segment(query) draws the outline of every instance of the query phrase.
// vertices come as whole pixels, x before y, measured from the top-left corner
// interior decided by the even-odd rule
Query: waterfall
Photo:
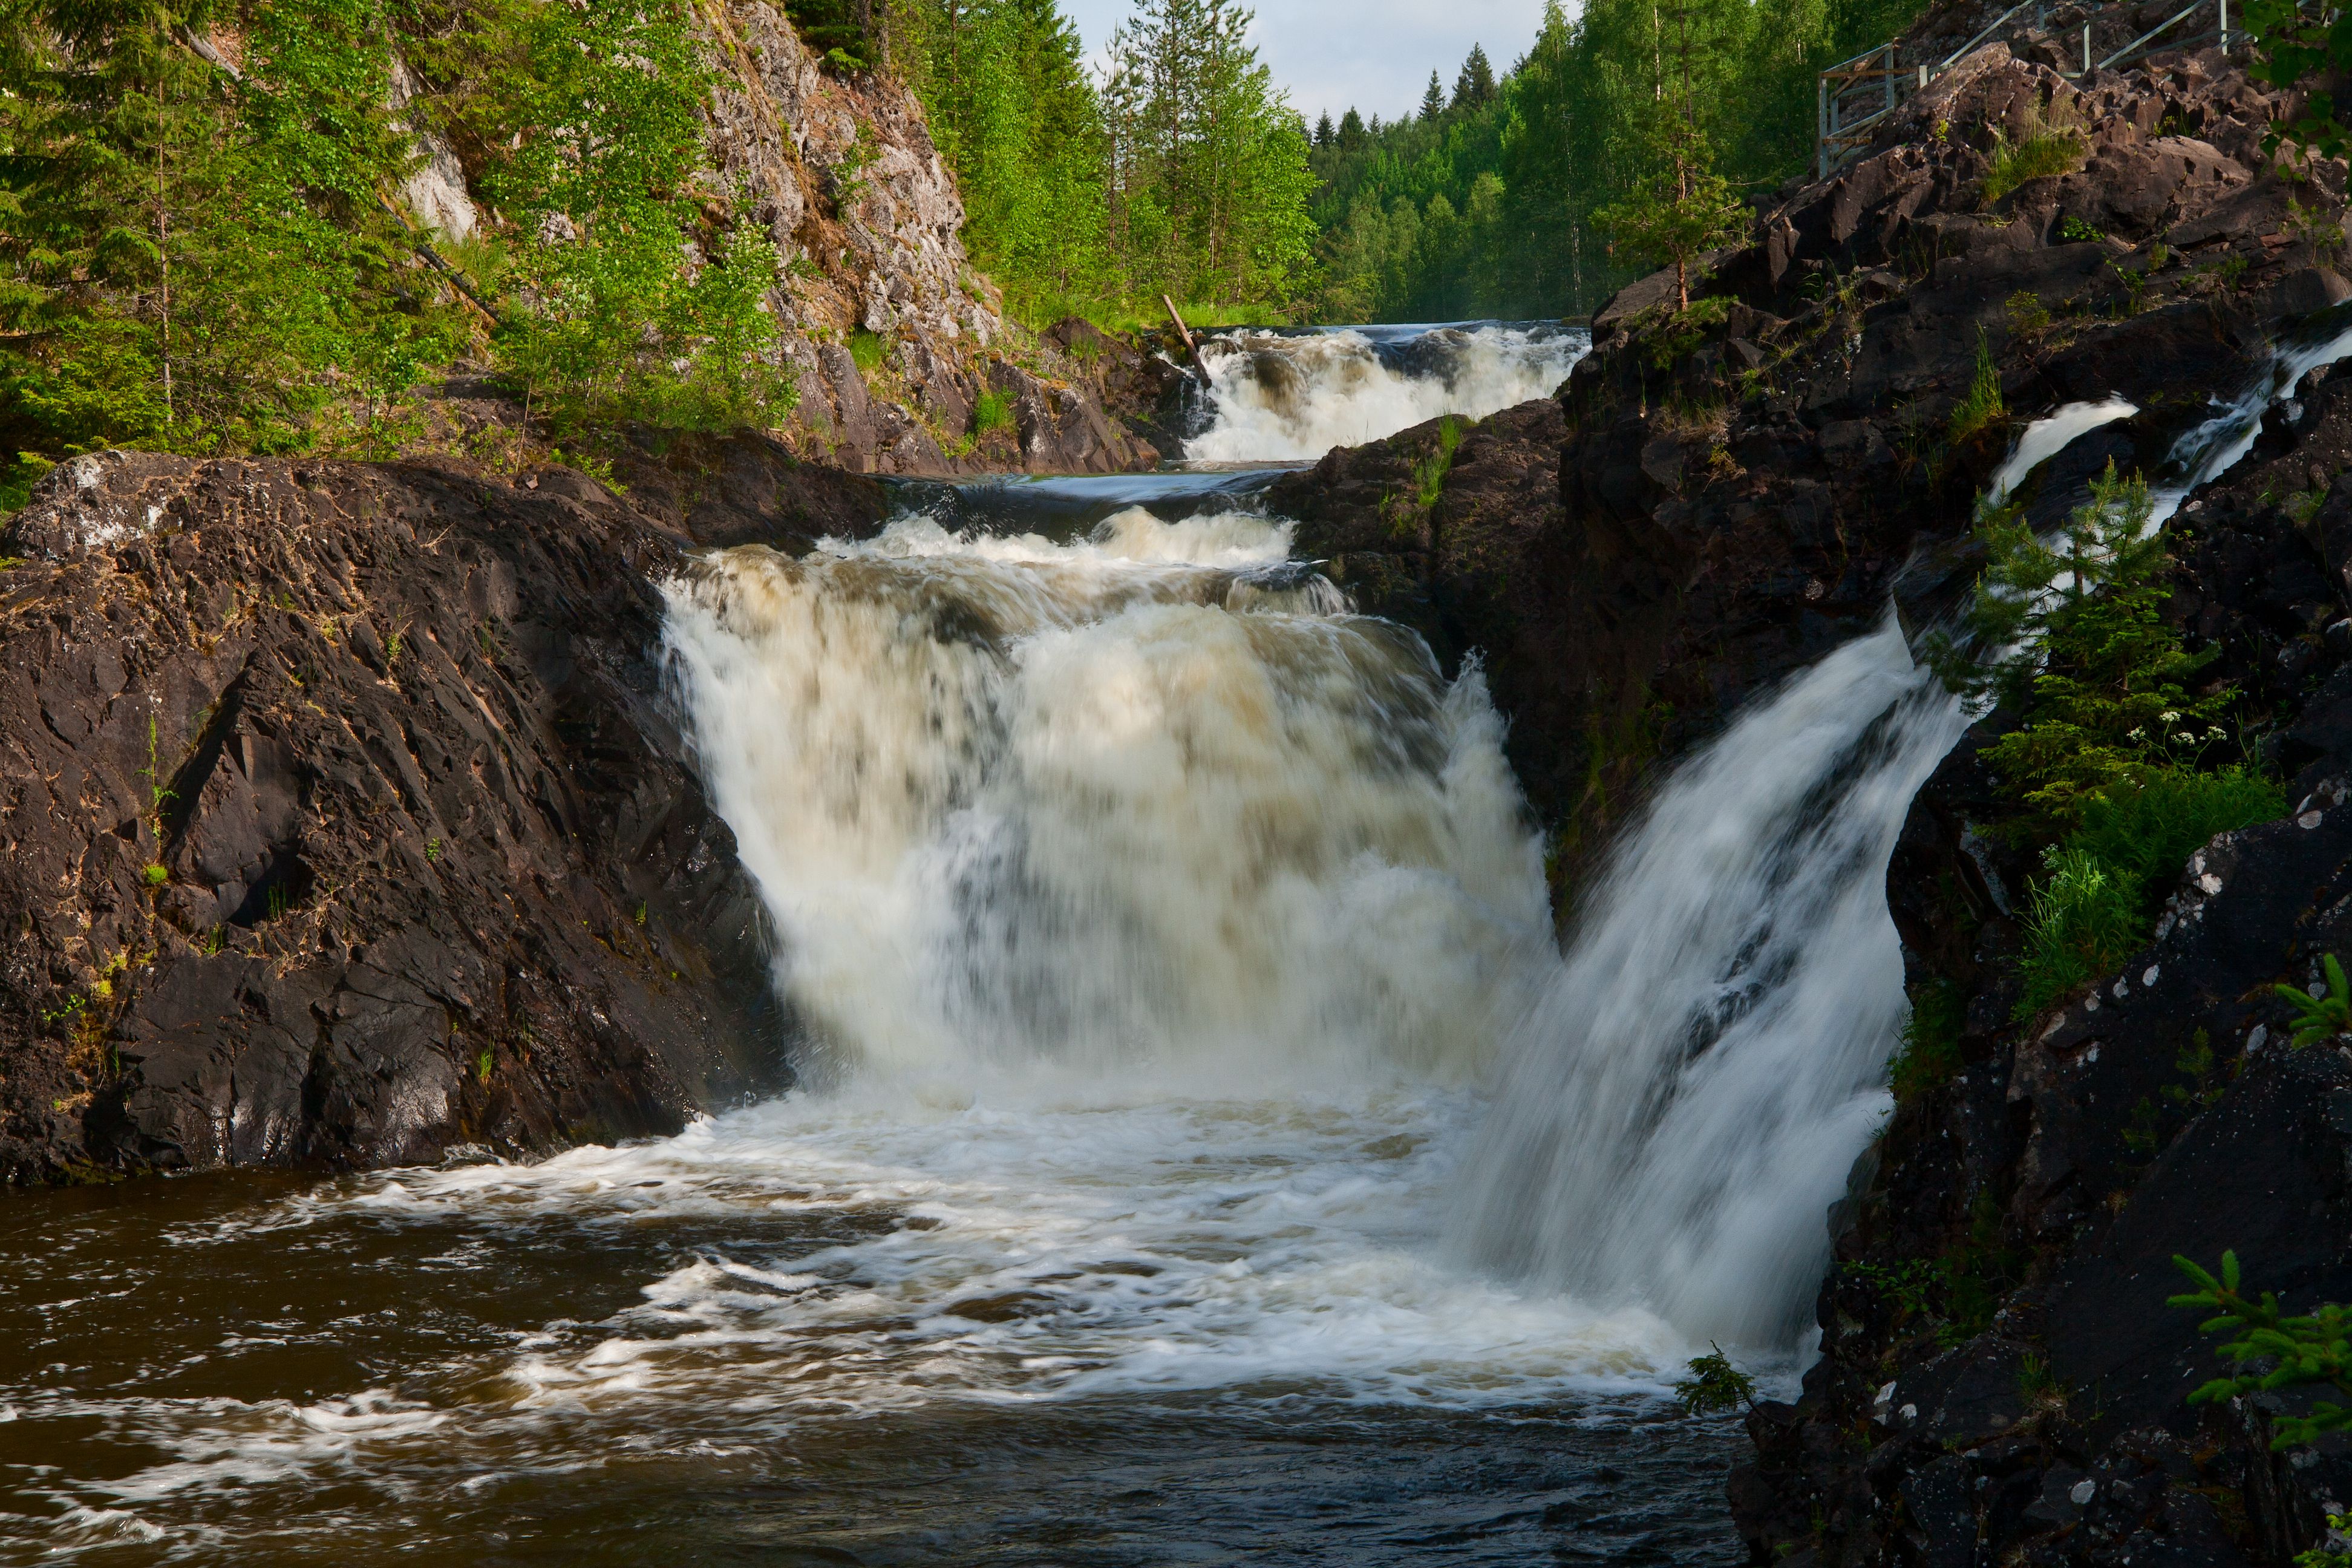
[[[1417,637],[1387,623],[1349,615],[1328,580],[1286,560],[1288,527],[1232,513],[1165,522],[1132,509],[1074,542],[948,532],[926,517],[904,519],[873,544],[830,544],[797,562],[756,547],[713,554],[669,586],[669,626],[702,770],[780,928],[779,983],[842,1070],[964,1082],[978,1069],[1163,1072],[1197,1086],[1403,1068],[1444,1079],[1474,1076],[1545,956],[1541,854],[1500,747],[1501,727],[1475,668],[1449,686]]]
[[[1209,338],[1201,350],[1212,380],[1210,422],[1185,447],[1189,460],[1215,463],[1318,459],[1333,447],[1370,442],[1449,413],[1477,418],[1553,393],[1591,344],[1583,329],[1483,323],[1466,327],[1353,328],[1308,333],[1241,332]]]
[[[1885,1064],[1906,1012],[1899,945],[1884,900],[1885,867],[1915,794],[1967,725],[1959,703],[1915,666],[1899,630],[1891,624],[1801,673],[1672,776],[1598,883],[1565,963],[1519,1030],[1491,1120],[1468,1172],[1465,1242],[1477,1263],[1597,1300],[1639,1301],[1693,1336],[1753,1345],[1786,1342],[1827,1253],[1822,1215],[1885,1111]]]
[[[1969,722],[1961,704],[1918,668],[1893,620],[1789,680],[1674,773],[1602,871],[1559,969],[1506,1047],[1501,1090],[1465,1173],[1457,1233],[1462,1252],[1481,1266],[1573,1293],[1597,1307],[1645,1307],[1694,1338],[1786,1346],[1800,1330],[1832,1245],[1822,1217],[1888,1110],[1885,1071],[1906,1012],[1898,942],[1885,903],[1885,868],[1915,794]],[[2174,441],[2155,483],[2157,524],[2249,451],[2269,407],[2293,395],[2306,373],[2352,353],[2352,313],[2321,316],[2279,349],[2254,384]],[[2027,427],[1989,490],[1999,500],[2075,438],[2137,412],[2125,401],[2071,404]]]

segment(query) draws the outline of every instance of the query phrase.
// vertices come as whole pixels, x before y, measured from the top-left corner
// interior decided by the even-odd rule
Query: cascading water
[[[1755,1346],[1788,1343],[1828,1250],[1822,1215],[1885,1111],[1885,1062],[1906,1012],[1899,945],[1885,905],[1885,866],[1915,794],[1967,725],[1958,702],[1916,668],[1899,629],[1892,626],[1839,649],[1754,710],[1668,782],[1598,886],[1567,960],[1523,1028],[1470,1172],[1465,1247],[1479,1263],[1595,1300],[1641,1303],[1693,1336]]]
[[[1601,1307],[1654,1310],[1686,1335],[1758,1346],[1786,1345],[1799,1330],[1831,1245],[1822,1216],[1885,1112],[1885,1068],[1905,1014],[1899,947],[1883,897],[1887,861],[1914,795],[1968,722],[1960,703],[1918,668],[1891,622],[1790,680],[1674,774],[1601,875],[1562,967],[1507,1048],[1503,1087],[1469,1164],[1459,1231],[1465,1255],[1506,1276],[1537,1280]],[[2156,485],[2155,525],[2246,453],[2270,405],[2291,395],[2307,372],[2352,354],[2352,326],[2332,314],[2282,348],[2257,383],[2177,439]],[[1999,502],[2074,439],[2137,412],[2126,401],[2071,404],[2029,426],[1989,489]]]
[[[1737,1561],[1719,1479],[1738,1441],[1728,1425],[1672,1419],[1656,1395],[1704,1336],[1784,1352],[1826,1245],[1822,1215],[1885,1102],[1876,1082],[1903,1007],[1880,884],[1895,825],[1960,721],[1888,627],[1796,676],[1667,779],[1600,886],[1566,959],[1549,943],[1539,863],[1476,671],[1446,684],[1411,637],[1348,614],[1274,521],[1240,514],[1261,475],[1006,483],[928,493],[880,539],[792,560],[756,549],[714,553],[668,585],[670,647],[704,774],[775,915],[778,984],[817,1044],[811,1087],[642,1144],[336,1179],[249,1174],[32,1199],[0,1313],[0,1542],[38,1538],[47,1561],[283,1563],[555,1560],[1055,1563]],[[1362,333],[1377,374],[1309,344],[1330,407],[1302,420],[1236,398],[1234,453],[1265,460],[1512,397]],[[2347,342],[2284,349],[2273,378],[2177,442],[2162,506],[2235,459],[2270,401]],[[2001,487],[2053,489],[2038,460],[2125,411],[2089,404],[2028,430]],[[1536,395],[1564,372],[1575,344],[1527,374]]]
[[[1476,418],[1553,393],[1590,346],[1590,333],[1580,327],[1480,323],[1467,326],[1349,328],[1305,334],[1245,331],[1208,338],[1201,348],[1212,382],[1208,424],[1186,444],[1186,457],[1194,462],[1222,463],[1318,459],[1332,447],[1369,442],[1449,413]]]
[[[1418,639],[1385,623],[1349,616],[1327,580],[1286,563],[1287,528],[1233,514],[1165,523],[1131,510],[1077,543],[949,535],[921,518],[897,524],[877,542],[793,560],[756,548],[715,556],[671,588],[670,639],[682,662],[701,766],[781,928],[782,983],[826,1042],[891,1078],[953,1075],[982,1064],[1312,1081],[1356,1067],[1402,1063],[1470,1077],[1504,1021],[1546,926],[1538,853],[1500,750],[1500,730],[1475,672],[1447,689]]]

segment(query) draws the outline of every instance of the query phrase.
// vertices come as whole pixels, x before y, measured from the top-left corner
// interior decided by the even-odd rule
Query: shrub
[[[2053,847],[2044,855],[2049,879],[2032,886],[2020,969],[2025,986],[2015,1009],[2018,1019],[2029,1019],[2115,966],[2142,943],[2146,928],[2141,910],[2142,879],[2106,864],[2081,848]]]
[[[2144,879],[2152,893],[2161,893],[2189,856],[2217,835],[2276,818],[2285,813],[2286,797],[2278,784],[2234,765],[2206,773],[2178,767],[2153,768],[2084,802],[2080,826],[2066,841],[2106,864]]]
[[[2204,1333],[2235,1333],[2239,1338],[2218,1348],[2232,1373],[2206,1383],[2189,1396],[2190,1404],[2224,1404],[2250,1394],[2316,1384],[2352,1397],[2352,1310],[2335,1303],[2322,1304],[2310,1315],[2286,1317],[2272,1292],[2251,1300],[2241,1290],[2241,1268],[2233,1251],[2224,1251],[2219,1279],[2185,1257],[2175,1256],[2175,1264],[2200,1289],[2168,1298],[2168,1305],[2213,1313],[2200,1328]],[[2352,1409],[2323,1399],[2304,1417],[2283,1412],[2273,1415],[2274,1450],[2311,1444],[2327,1433],[2352,1428]],[[2267,1363],[2267,1370],[2246,1370]]]
[[[1686,1414],[1693,1415],[1729,1411],[1744,1404],[1753,1407],[1754,1380],[1733,1366],[1717,1346],[1711,1345],[1711,1353],[1687,1363],[1688,1376],[1672,1384],[1675,1396]]]
[[[993,390],[982,390],[975,403],[973,414],[973,427],[976,435],[984,436],[997,430],[1010,427],[1013,424],[1013,400],[1010,395]]]
[[[2057,110],[2027,110],[2024,134],[2014,143],[1996,130],[1991,166],[1982,182],[1981,199],[1987,206],[1998,202],[2032,180],[2071,173],[2084,166],[2088,144],[2081,127]]]
[[[2116,965],[2147,942],[2158,903],[2186,858],[2217,834],[2273,818],[2284,812],[2284,795],[2276,784],[2233,766],[2208,774],[2183,768],[2155,768],[2082,802],[2080,826],[2044,857],[2052,875],[2032,890],[2021,970],[2026,984],[2016,1015],[2028,1019]]]
[[[2027,719],[1986,751],[1987,763],[2022,789],[2029,834],[2051,839],[2073,827],[2087,799],[2146,779],[2156,769],[2193,765],[2228,736],[2218,721],[2237,694],[2226,684],[2193,696],[2185,683],[2219,656],[2219,647],[2190,655],[2161,612],[2168,598],[2169,561],[2161,533],[2152,529],[2152,500],[2144,479],[2118,479],[2111,464],[2056,540],[2044,541],[2014,511],[1995,512],[1979,527],[1989,562],[1965,619],[1965,637],[1930,638],[1929,662],[1953,689],[2021,709]]]

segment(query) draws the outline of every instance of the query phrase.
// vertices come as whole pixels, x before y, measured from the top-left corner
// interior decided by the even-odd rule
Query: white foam
[[[1187,458],[1208,463],[1315,459],[1334,447],[1361,445],[1448,414],[1476,418],[1552,394],[1589,347],[1588,334],[1488,325],[1470,330],[1439,328],[1423,339],[1419,373],[1401,371],[1383,362],[1366,335],[1352,330],[1303,336],[1245,332],[1213,338],[1202,345],[1215,407],[1210,427],[1186,443]]]
[[[669,625],[701,769],[777,921],[780,984],[843,1064],[877,1066],[889,1080],[950,1079],[976,1065],[1047,1062],[1056,1070],[1130,1072],[1181,1063],[1192,1088],[1224,1091],[1400,1063],[1456,1077],[1474,1073],[1549,954],[1539,852],[1500,747],[1501,729],[1475,669],[1449,687],[1410,633],[1344,615],[1328,581],[1292,568],[1265,572],[1285,535],[1257,520],[1222,517],[1167,525],[1131,511],[1076,543],[950,536],[926,521],[796,562],[758,550],[726,552],[671,585]]]

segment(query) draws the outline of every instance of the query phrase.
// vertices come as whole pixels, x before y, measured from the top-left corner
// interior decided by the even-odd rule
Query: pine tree
[[[1365,122],[1356,109],[1351,106],[1345,111],[1338,131],[1338,144],[1342,150],[1351,152],[1360,150],[1369,139]]]
[[[1335,134],[1332,120],[1326,110],[1319,117],[1314,137],[1314,145],[1318,149],[1328,149],[1333,143]]]
[[[1475,44],[1458,76],[1453,101],[1455,109],[1476,109],[1491,101],[1496,95],[1496,86],[1493,69],[1482,46]],[[1436,90],[1436,76],[1433,73],[1432,92]]]
[[[1445,110],[1446,100],[1438,72],[1433,69],[1421,106],[1420,118],[1423,123],[1434,122]],[[1457,103],[1461,100],[1457,92]]]
[[[1642,259],[1675,265],[1678,310],[1687,310],[1692,262],[1745,233],[1750,216],[1728,180],[1717,173],[1716,147],[1705,122],[1708,110],[1718,106],[1711,87],[1719,76],[1731,37],[1728,10],[1717,0],[1685,0],[1679,6],[1652,5],[1654,100],[1643,128],[1648,173],[1620,200],[1594,216],[1619,247]]]

